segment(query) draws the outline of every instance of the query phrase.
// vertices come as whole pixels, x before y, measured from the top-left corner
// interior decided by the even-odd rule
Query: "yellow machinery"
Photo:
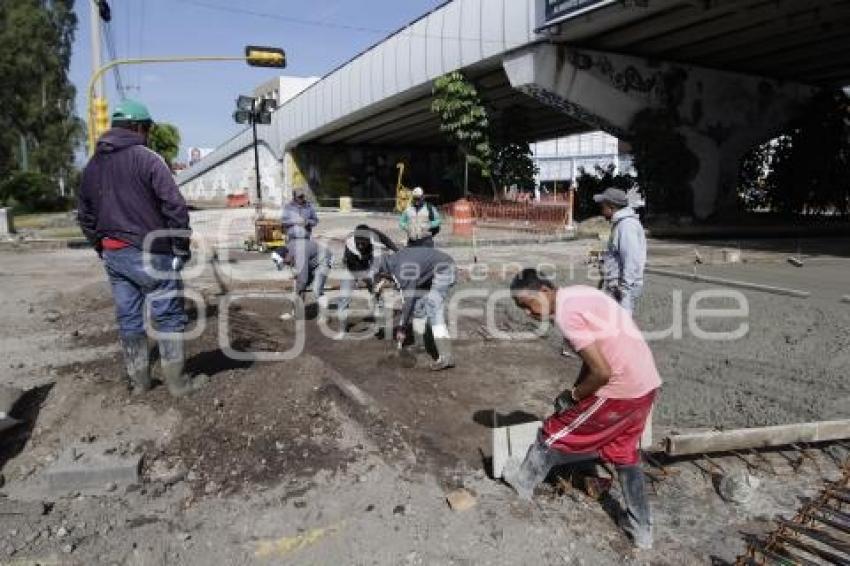
[[[244,241],[244,247],[246,251],[258,251],[262,253],[269,252],[286,244],[286,238],[283,232],[281,223],[279,219],[260,218],[255,221],[255,236]]]
[[[396,202],[395,211],[401,213],[409,207],[412,201],[412,190],[403,185],[403,178],[405,170],[405,165],[403,162],[399,162],[396,167],[399,171],[396,190]]]

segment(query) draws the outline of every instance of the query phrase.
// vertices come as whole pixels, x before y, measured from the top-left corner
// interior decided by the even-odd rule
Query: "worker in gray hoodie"
[[[603,192],[594,196],[594,201],[600,205],[602,215],[613,224],[606,251],[601,255],[602,289],[615,299],[628,313],[633,313],[643,292],[644,276],[647,254],[647,247],[644,229],[636,212],[629,204],[629,199],[624,191],[614,188],[608,188]]]
[[[312,235],[312,231],[319,222],[314,206],[308,201],[305,189],[298,188],[293,191],[293,200],[285,205],[282,212],[282,226],[288,242],[301,239],[310,239]]]
[[[380,285],[381,280],[392,280],[401,292],[403,301],[401,314],[394,331],[394,338],[399,345],[403,345],[407,337],[407,326],[412,323],[415,347],[419,351],[426,351],[425,334],[430,323],[439,358],[431,363],[431,371],[439,371],[455,367],[451,349],[451,340],[446,323],[444,309],[449,294],[456,281],[456,267],[453,257],[430,247],[407,247],[394,254],[381,257],[376,269],[376,279]]]

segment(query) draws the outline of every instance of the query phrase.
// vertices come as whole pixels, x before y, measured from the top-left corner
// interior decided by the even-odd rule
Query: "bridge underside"
[[[473,81],[490,113],[493,130],[500,139],[532,141],[590,131],[590,126],[528,96],[512,87],[499,60],[498,66],[473,69],[465,74]],[[303,143],[326,145],[363,145],[407,147],[436,147],[453,145],[439,129],[439,118],[430,110],[433,99],[430,86],[417,89],[399,101],[395,101],[390,109],[373,115],[326,134],[307,139]]]
[[[850,82],[850,1],[841,0],[651,0],[620,2],[551,28],[551,40],[574,46],[743,73],[750,75],[792,80],[799,83],[823,86],[844,86]]]

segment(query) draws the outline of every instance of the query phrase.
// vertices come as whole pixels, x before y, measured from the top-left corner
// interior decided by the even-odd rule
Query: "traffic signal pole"
[[[257,120],[252,118],[253,145],[253,149],[255,165],[255,176],[257,200],[256,206],[257,212],[257,218],[260,219],[263,217],[262,208],[261,177],[259,161],[258,141],[257,130]],[[256,116],[256,109],[257,103],[255,99],[252,103],[252,115]]]

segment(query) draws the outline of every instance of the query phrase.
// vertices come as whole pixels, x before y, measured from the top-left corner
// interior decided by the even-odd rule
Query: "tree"
[[[850,210],[850,97],[839,91],[825,91],[814,97],[806,109],[792,125],[789,132],[773,141],[771,148],[770,167],[765,182],[766,199],[772,210],[786,214],[817,213],[835,212],[846,216]]]
[[[681,214],[691,214],[693,198],[691,184],[699,169],[699,160],[688,147],[683,135],[677,131],[680,122],[678,116],[669,110],[660,110],[648,109],[637,114],[632,124],[634,165],[637,172],[638,182],[646,198],[648,206],[656,212],[669,212]]]
[[[181,136],[177,127],[168,123],[156,123],[153,127],[150,132],[148,144],[151,149],[162,156],[170,168],[173,161],[178,155],[181,141]]]
[[[431,110],[440,117],[440,128],[458,147],[469,163],[478,169],[482,177],[488,180],[491,176],[492,160],[492,151],[489,132],[490,122],[487,112],[476,88],[460,72],[456,71],[435,79],[433,87],[433,98]]]
[[[535,179],[538,169],[533,160],[531,149],[528,143],[522,142],[514,142],[499,146],[496,151],[492,167],[492,175],[498,187],[510,187],[514,185],[519,189],[524,191],[533,189],[536,181]]]
[[[620,189],[628,194],[637,188],[637,181],[635,177],[625,174],[615,174],[615,167],[613,163],[604,168],[596,164],[592,173],[583,167],[579,167],[579,173],[576,183],[578,188],[575,197],[575,217],[580,220],[599,215],[599,205],[593,199],[594,195],[602,192],[606,189],[612,187]]]
[[[81,121],[73,114],[75,90],[68,77],[72,46],[77,25],[73,0],[20,0],[0,3],[0,80],[0,180],[7,179],[16,171],[28,169],[47,177],[55,191],[60,179],[70,179],[74,160],[74,151],[82,139]]]

